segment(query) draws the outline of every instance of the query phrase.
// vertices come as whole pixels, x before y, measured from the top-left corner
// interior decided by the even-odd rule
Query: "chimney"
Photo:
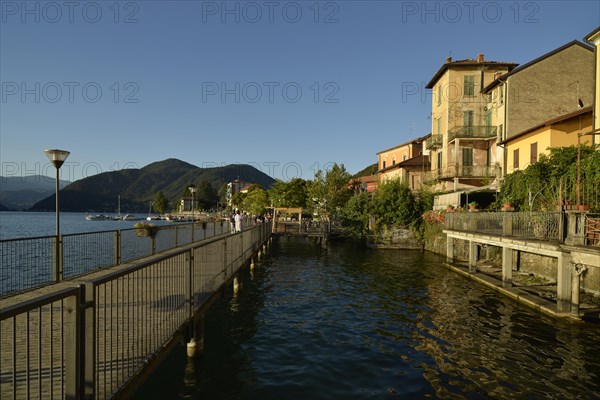
[[[447,57],[446,59],[446,63],[448,63],[452,62],[452,57]]]
[[[483,53],[479,53],[477,57],[477,62],[480,63],[484,62],[484,55]]]

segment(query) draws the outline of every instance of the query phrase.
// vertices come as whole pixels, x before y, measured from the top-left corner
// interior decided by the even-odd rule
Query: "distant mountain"
[[[216,191],[224,183],[239,179],[259,184],[267,190],[275,180],[252,166],[241,164],[236,164],[212,168],[201,168],[177,159],[168,159],[152,163],[140,169],[130,169],[107,172],[85,178],[72,183],[63,189],[60,194],[60,205],[61,211],[98,212],[116,212],[118,195],[121,198],[121,212],[146,212],[148,208],[148,201],[152,200],[158,192],[162,191],[172,204],[178,200],[190,183],[198,186],[201,181],[208,181]],[[55,201],[53,194],[34,205],[30,210],[41,211],[54,210]]]
[[[55,192],[55,179],[46,176],[36,175],[21,177],[6,177],[0,176],[0,201],[7,209],[24,210],[28,209],[41,200],[51,195]],[[66,186],[71,182],[62,180],[58,182],[61,188]]]
[[[353,178],[358,178],[364,176],[368,176],[373,175],[377,172],[378,166],[377,162],[373,164],[368,166],[362,170],[353,175]]]

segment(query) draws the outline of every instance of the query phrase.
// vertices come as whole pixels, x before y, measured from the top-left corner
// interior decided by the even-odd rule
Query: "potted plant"
[[[135,230],[138,237],[153,237],[157,234],[158,228],[155,224],[143,222],[139,222],[134,225]]]
[[[512,197],[508,196],[506,196],[503,200],[503,208],[508,208],[512,207]]]
[[[452,205],[447,205],[446,213],[447,212],[454,212],[454,206]]]
[[[472,210],[476,209],[478,205],[478,203],[474,201],[468,203],[469,209]]]

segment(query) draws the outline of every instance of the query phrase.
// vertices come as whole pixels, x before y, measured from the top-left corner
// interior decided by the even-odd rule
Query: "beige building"
[[[432,89],[432,136],[426,141],[426,149],[430,150],[431,172],[425,177],[429,181],[438,181],[436,188],[442,190],[456,190],[466,188],[480,187],[489,183],[495,179],[497,172],[496,164],[500,161],[496,157],[495,147],[497,139],[496,126],[492,124],[491,115],[487,109],[487,96],[481,93],[482,89],[496,79],[498,75],[510,72],[517,64],[509,62],[486,61],[483,54],[479,54],[476,60],[471,59],[454,61],[449,57],[435,74],[425,88]]]
[[[486,112],[489,116],[492,125],[497,127],[498,140],[503,142],[541,125],[579,110],[593,103],[593,83],[594,65],[592,48],[578,41],[573,41],[565,45],[514,69],[508,73],[497,76],[495,80],[485,87],[482,92],[487,96]],[[503,175],[514,170],[512,159],[502,146],[497,146],[495,150],[494,158],[499,161]],[[544,141],[549,143],[550,139]]]
[[[586,36],[584,40],[595,48],[595,83],[593,113],[594,117],[593,126],[593,132],[600,131],[600,26]],[[599,136],[592,136],[592,141],[597,144],[600,143]]]
[[[574,146],[578,145],[578,134],[584,132],[590,132],[592,125],[592,107],[590,106],[581,109],[547,121],[517,134],[499,143],[500,145],[505,147],[506,151],[507,165],[506,173],[509,174],[518,170],[522,170],[537,162],[541,154],[549,155],[549,149],[552,148]],[[591,136],[581,136],[581,143],[591,143]]]
[[[407,183],[412,190],[419,190],[423,181],[423,175],[430,170],[428,151],[424,149],[424,144],[431,135],[427,135],[377,153],[378,159],[378,173],[380,181],[399,179]]]

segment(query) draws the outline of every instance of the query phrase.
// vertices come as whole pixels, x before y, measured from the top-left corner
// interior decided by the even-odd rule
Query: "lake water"
[[[0,212],[0,240],[28,237],[47,236],[54,235],[56,231],[55,212]],[[85,218],[85,213],[60,212],[60,226],[62,235],[63,234],[125,229],[132,228],[135,223],[140,221],[87,221]],[[151,221],[157,225],[170,224],[168,221]],[[131,214],[145,219],[148,214]]]
[[[205,356],[192,362],[186,358],[184,345],[177,348],[137,393],[135,399],[342,399],[441,398],[464,399],[599,399],[600,395],[600,331],[599,325],[571,323],[543,316],[443,267],[444,259],[434,254],[413,251],[369,250],[346,244],[332,243],[326,252],[308,240],[279,238],[251,275],[246,269],[241,293],[235,297],[230,293],[214,305],[206,316]]]

